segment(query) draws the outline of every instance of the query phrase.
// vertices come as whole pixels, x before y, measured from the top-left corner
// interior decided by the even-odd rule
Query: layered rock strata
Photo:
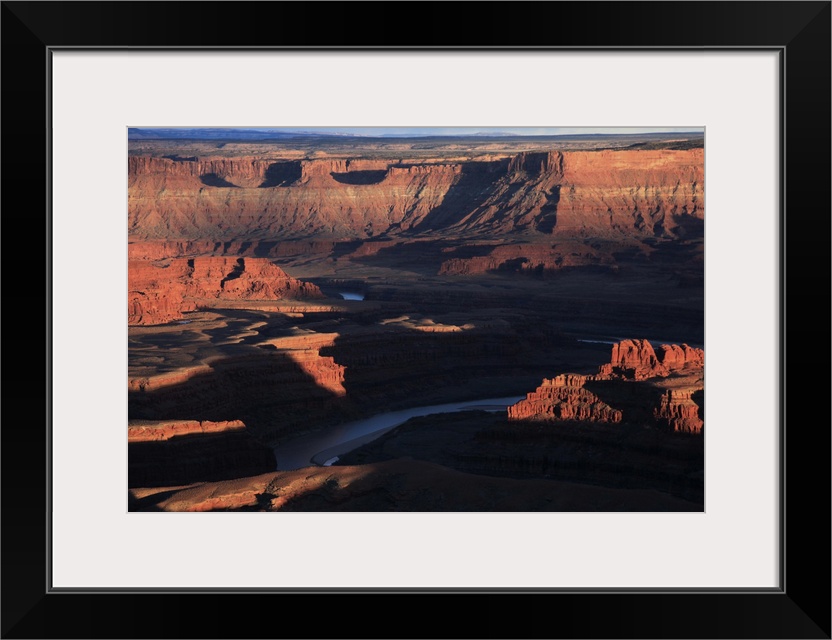
[[[304,374],[313,380],[315,385],[339,397],[347,395],[344,386],[346,368],[335,361],[334,357],[321,355],[321,349],[333,347],[340,334],[334,333],[326,334],[311,333],[303,335],[284,337],[271,340],[261,344],[268,344],[287,356],[290,361]]]
[[[682,433],[700,434],[704,427],[700,406],[693,397],[703,392],[704,351],[687,345],[662,345],[656,351],[648,340],[625,340],[612,346],[611,362],[600,366],[598,374],[590,375],[563,374],[551,379],[544,379],[542,385],[523,400],[508,408],[508,420],[555,421],[565,420],[618,423],[627,418],[624,412],[609,405],[596,395],[607,385],[616,384],[605,391],[613,398],[622,391],[620,385],[624,383],[644,385],[645,389],[632,390],[644,399],[660,394],[657,405],[653,407],[650,416],[654,425]],[[593,382],[594,392],[585,388],[587,382]],[[637,408],[632,410],[634,414],[645,414]],[[624,401],[619,397],[622,404],[631,404]]]
[[[171,421],[145,422],[128,426],[128,443],[167,441],[180,436],[226,433],[245,430],[245,424],[239,420],[215,422],[209,421],[184,421],[174,420]]]
[[[130,260],[128,267],[129,292],[128,297],[128,325],[159,324],[181,319],[183,313],[198,309],[200,300],[253,300],[312,299],[324,297],[317,286],[291,277],[270,261],[260,258],[197,257],[190,259],[179,258],[159,263],[142,260]]]
[[[340,243],[329,240],[266,240],[258,241],[199,239],[195,240],[131,240],[128,244],[128,260],[163,260],[169,258],[205,256],[224,256],[270,258],[279,258],[291,256],[329,255]]]
[[[685,389],[668,389],[662,396],[659,407],[654,410],[654,416],[657,423],[661,426],[665,426],[677,432],[697,434],[702,432],[705,423],[700,416],[701,408],[693,399],[693,395],[702,389],[687,388]]]
[[[241,241],[308,238],[361,239],[386,235],[439,232],[481,236],[533,232],[564,237],[686,237],[690,220],[703,220],[703,149],[682,150],[569,152],[529,152],[493,161],[446,162],[439,160],[417,164],[374,160],[329,160],[277,161],[254,158],[163,158],[136,156],[128,158],[129,209],[128,226],[131,238],[191,241],[196,238]]]
[[[648,340],[625,340],[613,345],[610,363],[605,364],[600,367],[597,379],[618,377],[628,379],[641,380],[687,370],[701,369],[704,365],[704,350],[691,347],[686,344],[678,345],[662,344],[657,352]]]
[[[586,376],[566,374],[550,379],[544,379],[543,383],[535,392],[529,393],[525,399],[508,408],[508,416],[510,420],[570,420],[617,423],[621,421],[622,412],[614,409],[599,399],[596,395],[584,388]]]

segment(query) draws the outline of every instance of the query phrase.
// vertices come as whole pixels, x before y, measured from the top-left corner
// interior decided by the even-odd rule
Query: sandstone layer
[[[292,278],[281,269],[266,259],[258,258],[199,257],[188,259],[179,258],[159,263],[132,259],[128,266],[128,325],[159,324],[181,319],[184,312],[196,310],[204,300],[270,300],[323,298],[321,292],[315,285]]]
[[[245,424],[239,420],[215,422],[207,421],[173,421],[146,422],[128,425],[128,443],[168,441],[173,438],[182,436],[226,433],[245,430]]]
[[[199,157],[187,158],[130,157],[128,161],[129,206],[128,229],[132,239],[256,241],[274,239],[366,239],[374,236],[431,233],[491,236],[528,232],[565,237],[687,237],[691,224],[703,220],[703,149],[683,150],[567,152],[526,152],[494,161],[445,162],[440,160],[418,164],[381,160],[265,160],[254,157],[226,158]]]

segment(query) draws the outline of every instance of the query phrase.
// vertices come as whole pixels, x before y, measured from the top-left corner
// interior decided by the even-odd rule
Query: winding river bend
[[[330,427],[322,432],[300,437],[274,448],[277,461],[277,470],[291,470],[314,465],[329,466],[340,456],[362,445],[375,439],[411,418],[440,413],[445,413],[469,410],[482,410],[494,412],[505,411],[507,407],[521,400],[526,396],[513,396],[418,407],[380,414],[368,418]]]
[[[375,439],[412,418],[441,413],[446,413],[470,410],[482,410],[494,412],[505,411],[507,407],[521,401],[526,396],[513,396],[425,406],[379,414],[363,419],[334,426],[317,433],[299,437],[278,446],[274,450],[277,461],[277,470],[292,470],[314,465],[327,466],[337,461],[338,457],[355,449],[362,445]],[[610,345],[619,342],[622,338],[601,336],[575,338],[577,342]],[[340,292],[344,299],[363,299],[363,294],[348,292]],[[650,340],[656,346],[664,343],[671,344],[682,344],[678,341],[668,341]],[[701,347],[689,342],[690,346]]]

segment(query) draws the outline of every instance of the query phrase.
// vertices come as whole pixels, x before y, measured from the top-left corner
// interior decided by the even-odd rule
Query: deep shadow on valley
[[[130,444],[130,487],[145,496],[133,508],[159,508],[148,492],[153,486],[165,491],[156,497],[180,500],[179,487],[274,472],[273,448],[292,437],[387,410],[526,393],[555,372],[594,373],[608,358],[613,332],[675,338],[671,332],[687,325],[696,344],[696,310],[667,305],[666,298],[637,300],[627,292],[645,289],[645,282],[629,282],[625,269],[613,326],[605,322],[611,302],[596,303],[563,295],[586,284],[587,274],[560,274],[550,291],[532,296],[512,278],[472,279],[440,291],[419,281],[370,285],[360,279],[315,278],[324,291],[363,281],[366,299],[352,303],[329,298],[326,310],[294,316],[259,310],[256,302],[244,308],[211,308],[189,314],[189,324],[132,328],[130,422],[177,420],[219,421],[236,419],[246,423],[247,433],[206,438],[180,436],[166,443]],[[635,406],[634,423],[596,426],[590,423],[515,424],[489,414],[434,416],[414,420],[340,460],[329,472],[336,478],[278,503],[281,510],[492,510],[514,510],[502,496],[510,489],[500,483],[531,482],[538,497],[519,500],[516,509],[558,510],[574,504],[576,494],[551,496],[546,490],[576,485],[615,488],[597,502],[607,510],[651,510],[650,499],[656,499],[656,509],[693,510],[702,503],[702,439],[646,428],[659,392],[624,387],[614,394],[613,407]],[[406,460],[416,475],[406,480],[400,502],[390,498],[389,473],[395,460]],[[358,484],[338,479],[342,465],[358,465],[365,470]],[[450,470],[469,479],[443,487],[439,494],[414,488],[447,481]],[[496,495],[465,489],[478,477],[486,477]],[[230,500],[228,508],[272,508],[272,501],[261,498],[253,507]],[[342,371],[337,386],[319,382],[335,370]],[[667,292],[684,290],[677,281],[663,280]],[[148,373],[173,377],[157,387]],[[685,464],[674,464],[673,449],[681,447]],[[627,383],[598,383],[589,386],[625,387]],[[608,340],[579,343],[578,336]],[[458,437],[451,448],[447,438]]]

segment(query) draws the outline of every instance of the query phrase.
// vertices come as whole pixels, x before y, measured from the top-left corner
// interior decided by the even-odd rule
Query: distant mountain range
[[[128,128],[128,140],[173,139],[202,140],[275,140],[317,137],[345,137],[349,134],[294,131],[288,131],[242,128],[238,129],[228,128],[155,128],[151,129],[135,128]]]
[[[441,138],[445,139],[490,138],[507,140],[527,138],[559,140],[589,140],[611,138],[625,139],[629,137],[641,139],[661,139],[700,138],[705,136],[701,131],[686,132],[626,133],[602,133],[547,135],[534,135],[524,136],[516,133],[504,132],[485,132],[479,131],[464,135],[442,135],[434,133],[422,135],[411,133],[395,133],[375,135],[365,135],[313,130],[303,131],[256,128],[128,128],[128,140],[201,140],[272,141],[302,139],[334,139],[354,138],[363,140],[368,139],[396,139]]]

